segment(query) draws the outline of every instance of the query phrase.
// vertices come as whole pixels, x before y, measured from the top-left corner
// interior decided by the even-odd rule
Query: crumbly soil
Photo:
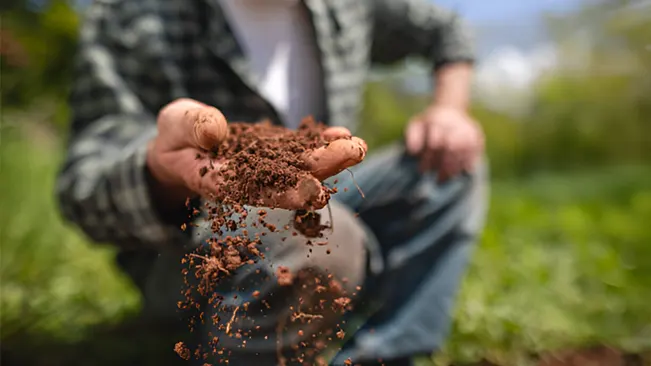
[[[295,229],[305,236],[309,238],[316,238],[321,237],[324,229],[331,228],[328,226],[321,224],[321,216],[318,212],[303,210],[299,210],[295,212],[293,223]]]
[[[221,174],[224,182],[219,191],[219,196],[215,197],[216,201],[226,204],[246,204],[254,206],[265,206],[261,196],[271,188],[281,192],[295,186],[301,177],[308,174],[306,165],[301,157],[303,153],[326,145],[326,141],[322,137],[325,126],[316,122],[310,118],[305,118],[297,131],[292,130],[266,122],[256,124],[240,123],[229,123],[229,137],[212,152],[212,158],[218,161],[228,160],[228,169]]]
[[[219,279],[230,275],[242,265],[253,264],[263,256],[260,250],[267,232],[285,231],[288,235],[296,235],[296,230],[308,237],[322,237],[321,231],[327,228],[320,224],[320,217],[317,213],[303,210],[295,212],[292,231],[289,225],[279,228],[265,221],[266,211],[262,208],[255,209],[258,217],[252,228],[247,228],[245,220],[249,213],[244,206],[263,207],[264,194],[271,188],[280,193],[296,186],[300,178],[309,173],[301,156],[306,152],[327,145],[322,136],[325,126],[307,117],[297,130],[290,130],[267,122],[255,124],[229,123],[229,137],[212,151],[196,157],[206,161],[205,166],[197,173],[202,175],[216,173],[223,182],[220,186],[218,195],[205,206],[214,235],[208,243],[210,249],[190,254],[182,260],[187,265],[182,274],[196,276],[198,285],[193,285],[186,278],[185,301],[178,304],[180,309],[193,311],[199,315],[192,318],[189,325],[192,331],[196,325],[210,322],[228,336],[241,340],[244,348],[247,336],[233,326],[234,322],[247,311],[249,303],[233,308],[222,307],[223,297],[214,291]],[[301,305],[286,310],[292,315],[286,320],[279,319],[277,333],[285,332],[286,321],[309,323],[322,318],[319,312],[327,311],[339,314],[350,309],[350,298],[346,296],[340,283],[330,275],[323,279],[308,273],[291,273],[288,268],[280,266],[276,270],[277,281],[281,286],[299,288],[295,293],[336,293],[331,301],[323,300],[309,307]],[[312,335],[313,343],[301,342],[300,347],[292,347],[297,355],[288,361],[314,364],[320,345],[334,337],[343,338],[344,332],[338,327],[324,335]],[[198,346],[193,353],[182,342],[173,347],[180,357],[207,360],[209,356],[218,356],[220,364],[228,361],[228,350],[220,347],[218,338],[214,337],[208,345]],[[212,306],[232,315],[221,319],[215,316],[211,319],[204,319],[204,306]],[[284,365],[288,360],[282,344],[278,344],[279,364]],[[327,199],[335,191],[324,187]],[[255,238],[251,239],[247,230],[256,230]],[[252,293],[255,299],[260,296],[259,290]],[[297,298],[296,303],[303,304],[303,298]],[[242,234],[236,235],[236,230],[241,230]]]

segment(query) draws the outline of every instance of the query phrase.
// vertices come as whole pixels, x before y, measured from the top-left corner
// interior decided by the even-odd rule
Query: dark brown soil
[[[240,123],[229,123],[229,137],[218,147],[213,152],[213,158],[220,160],[229,160],[228,168],[223,174],[224,183],[216,200],[228,204],[245,204],[255,206],[265,206],[262,195],[270,188],[281,191],[297,186],[300,177],[305,176],[307,167],[301,155],[307,151],[324,146],[327,142],[321,137],[325,126],[317,123],[312,118],[306,118],[297,131],[292,130],[266,122],[256,124]]]
[[[328,229],[329,227],[321,224],[321,215],[315,211],[298,210],[295,214],[293,223],[295,229],[305,236],[309,238],[314,238],[321,237],[324,229]]]
[[[180,357],[185,360],[189,360],[190,358],[190,351],[185,345],[183,342],[179,342],[175,344],[174,350],[179,356]]]
[[[288,235],[297,235],[289,226],[278,228],[265,221],[266,213],[264,209],[256,209],[258,219],[252,224],[255,228],[247,228],[245,220],[249,214],[245,206],[269,207],[268,193],[272,190],[276,195],[295,187],[304,176],[311,176],[302,157],[307,151],[321,147],[327,143],[322,137],[325,126],[307,117],[296,131],[266,123],[253,124],[229,123],[229,138],[208,154],[196,158],[206,160],[206,165],[198,174],[213,174],[220,181],[218,193],[212,202],[205,206],[215,239],[208,241],[208,250],[190,254],[182,261],[189,266],[183,273],[193,275],[199,281],[197,286],[186,280],[185,301],[178,305],[182,309],[200,312],[190,323],[191,330],[198,324],[209,322],[230,337],[243,340],[246,336],[232,326],[239,316],[247,311],[248,302],[233,309],[222,307],[222,297],[214,291],[218,281],[225,276],[229,276],[242,265],[254,263],[263,256],[260,250],[267,232],[285,231]],[[323,288],[337,293],[335,301],[321,301],[314,307],[303,309],[311,314],[289,309],[295,314],[290,321],[312,321],[321,317],[310,313],[316,310],[322,310],[327,303],[331,312],[340,313],[350,308],[350,299],[346,297],[341,285],[333,278],[319,280],[313,276],[309,280],[304,273],[293,274],[287,268],[281,266],[276,269],[278,285],[306,290],[308,282],[311,287],[310,292]],[[207,346],[199,347],[193,352],[181,343],[176,344],[175,351],[183,358],[205,359],[210,355],[221,355],[222,363],[226,362],[228,351],[219,346],[219,340],[216,336]],[[319,237],[321,230],[326,229],[320,223],[320,215],[309,211],[300,211],[295,215],[294,228],[308,237]],[[216,317],[205,319],[202,310],[205,303],[232,315],[222,318]],[[294,349],[301,354],[296,358],[303,360],[316,354],[314,349],[307,351],[307,343],[302,342],[302,350]],[[283,332],[285,323],[279,320],[278,332]],[[324,187],[326,199],[334,191]],[[279,352],[279,363],[284,364],[286,358]],[[253,230],[257,233],[252,240],[247,230]],[[260,297],[260,291],[253,291],[254,297]],[[241,229],[242,235],[234,234]],[[304,301],[299,297],[298,304]]]
[[[278,284],[281,286],[291,286],[293,283],[294,279],[292,274],[287,267],[281,266],[280,265],[277,269],[276,273]]]

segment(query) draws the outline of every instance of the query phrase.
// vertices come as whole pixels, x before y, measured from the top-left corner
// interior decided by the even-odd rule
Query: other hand
[[[478,123],[462,109],[434,105],[428,108],[422,113],[414,117],[407,126],[406,135],[406,145],[408,153],[419,158],[420,162],[419,166],[422,172],[437,170],[439,181],[444,181],[461,173],[473,170],[484,150],[484,134]]]

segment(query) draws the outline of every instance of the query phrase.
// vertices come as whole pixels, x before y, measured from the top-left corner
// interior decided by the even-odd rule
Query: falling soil
[[[179,356],[180,357],[185,360],[189,360],[190,358],[190,351],[185,345],[183,342],[179,342],[175,344],[174,350]]]
[[[323,230],[331,227],[321,224],[321,215],[317,212],[313,211],[301,210],[297,210],[295,213],[293,222],[295,229],[305,236],[309,238],[314,238],[321,237]]]
[[[292,130],[266,122],[257,124],[229,123],[229,137],[211,151],[196,157],[206,163],[197,173],[203,177],[210,173],[219,183],[218,193],[204,205],[214,236],[207,242],[208,248],[187,255],[182,261],[188,266],[183,275],[193,274],[197,283],[186,278],[185,301],[178,304],[182,310],[192,310],[200,314],[189,321],[191,331],[197,325],[209,322],[228,336],[242,340],[242,349],[246,346],[246,335],[233,326],[239,316],[247,311],[249,304],[245,303],[234,308],[221,305],[224,299],[215,290],[220,279],[231,274],[244,264],[253,264],[264,256],[261,251],[266,233],[283,231],[295,236],[297,231],[310,238],[322,237],[322,231],[328,228],[320,224],[321,218],[318,213],[305,209],[296,211],[293,222],[294,232],[289,225],[279,228],[265,221],[266,211],[260,208],[256,209],[257,219],[248,229],[245,221],[252,207],[276,208],[276,198],[282,197],[283,193],[296,188],[305,177],[313,179],[304,158],[306,152],[328,145],[321,135],[326,127],[310,118],[305,118],[297,130]],[[293,273],[286,267],[278,266],[276,270],[276,279],[279,285],[285,287],[301,287],[304,293],[335,293],[332,301],[321,300],[305,312],[293,308],[287,309],[292,315],[287,321],[308,323],[324,318],[314,310],[322,310],[328,304],[330,312],[340,314],[350,308],[350,301],[339,282],[335,278],[319,279],[315,276],[308,282],[304,273]],[[207,359],[209,355],[220,356],[220,363],[227,362],[228,350],[219,346],[219,338],[213,337],[207,346],[198,346],[193,354],[196,359]],[[318,346],[306,351],[307,342],[301,342],[300,355],[293,360],[302,363],[317,356]],[[210,320],[204,318],[204,306],[211,306],[231,315],[222,319],[215,314]],[[185,359],[191,358],[191,353],[186,345],[179,343],[174,347],[179,356]],[[327,201],[336,190],[323,186],[320,195]],[[278,344],[278,363],[284,365],[286,361],[282,345]],[[278,335],[285,331],[285,320],[279,319]],[[338,338],[343,338],[343,331],[339,328],[334,331]],[[256,300],[262,295],[256,290],[251,293]],[[322,338],[312,335],[313,339],[323,342]],[[253,238],[249,234],[249,230],[256,233]],[[297,334],[303,338],[303,330]],[[327,245],[326,241],[318,245]]]
[[[256,124],[240,123],[229,123],[229,137],[212,152],[212,159],[217,162],[229,161],[225,167],[214,171],[224,181],[215,200],[224,204],[233,204],[269,207],[269,191],[280,192],[296,187],[300,179],[309,175],[308,168],[302,154],[324,146],[328,143],[321,137],[326,126],[316,123],[312,118],[304,119],[297,131],[265,122]],[[210,166],[199,174],[205,174],[215,166]]]

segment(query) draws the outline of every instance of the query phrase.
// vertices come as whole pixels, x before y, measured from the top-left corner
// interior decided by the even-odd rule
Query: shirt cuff
[[[154,130],[136,139],[123,150],[123,156],[115,166],[109,179],[111,188],[112,201],[115,206],[115,210],[120,216],[126,227],[128,233],[137,241],[149,247],[160,248],[184,246],[190,244],[190,238],[187,232],[183,231],[179,225],[165,222],[159,215],[149,190],[146,161],[148,142],[157,135]]]
[[[437,43],[433,52],[434,68],[436,69],[449,64],[463,62],[473,64],[476,59],[475,39],[469,27],[462,19],[455,18],[446,28],[442,33],[441,40]]]

